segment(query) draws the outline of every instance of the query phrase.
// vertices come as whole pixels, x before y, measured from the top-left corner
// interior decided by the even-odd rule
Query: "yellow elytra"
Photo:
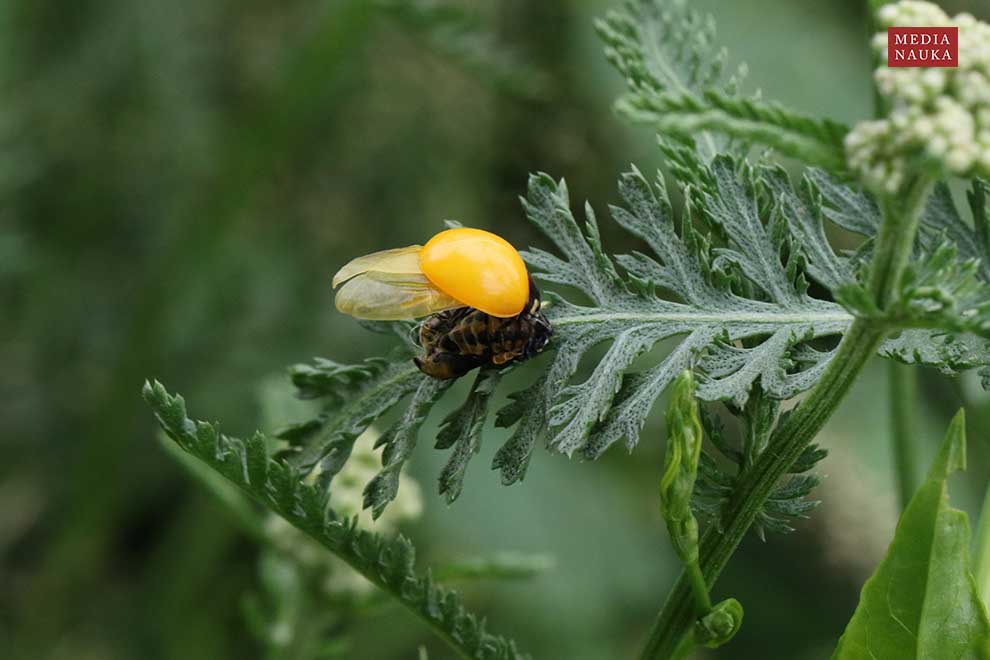
[[[508,318],[521,314],[530,296],[528,271],[518,251],[504,239],[488,231],[470,228],[455,228],[438,233],[423,246],[416,245],[373,253],[353,260],[339,270],[333,279],[333,287],[337,288],[336,305],[339,310],[356,318],[374,320],[395,320],[412,319],[459,307],[472,307],[495,317]]]

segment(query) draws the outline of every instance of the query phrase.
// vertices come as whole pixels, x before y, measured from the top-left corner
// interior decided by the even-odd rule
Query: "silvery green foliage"
[[[467,399],[463,405],[446,417],[438,434],[435,449],[453,448],[450,459],[443,469],[439,479],[439,493],[445,496],[448,503],[452,502],[460,495],[467,466],[473,455],[479,452],[481,447],[481,433],[486,420],[489,401],[496,388],[500,378],[500,372],[493,370],[479,370]]]
[[[690,367],[699,373],[698,397],[745,409],[755,383],[763,396],[782,401],[812,387],[833,355],[831,347],[852,321],[852,313],[826,297],[810,295],[807,282],[814,279],[828,293],[854,284],[870,239],[858,254],[837,254],[825,237],[826,220],[870,238],[879,223],[879,213],[869,197],[818,170],[809,170],[795,187],[781,168],[751,165],[723,155],[704,165],[691,150],[671,149],[674,177],[685,198],[684,211],[676,217],[662,176],[650,182],[635,168],[619,180],[620,205],[609,208],[612,220],[647,246],[647,251],[611,257],[602,245],[595,213],[587,206],[583,231],[573,213],[566,185],[542,174],[531,177],[525,208],[528,217],[558,249],[556,253],[536,249],[523,253],[536,277],[581,293],[566,298],[547,290],[555,336],[536,380],[522,391],[510,393],[510,403],[497,412],[495,424],[513,429],[510,437],[497,451],[493,463],[507,485],[523,479],[534,448],[542,442],[555,451],[594,459],[619,441],[631,450],[658,397],[679,372]],[[419,426],[447,386],[418,372],[410,361],[414,347],[405,341],[393,356],[350,367],[325,360],[293,368],[292,376],[303,397],[324,397],[325,409],[317,418],[283,429],[278,435],[291,444],[287,460],[303,471],[315,470],[327,484],[345,462],[355,438],[373,421],[411,396],[406,412],[382,435],[384,469],[367,487],[365,501],[378,515],[396,495],[398,469],[412,454]],[[469,461],[477,453],[499,372],[482,369],[464,403],[446,418],[435,446],[453,451],[440,476],[440,492],[451,502],[460,493]],[[909,329],[882,345],[881,355],[953,371],[990,364],[986,341],[971,335],[944,332],[946,316],[929,320],[940,329]],[[918,255],[947,235],[974,254],[982,248],[980,233],[962,222],[947,192],[938,187],[927,212]],[[944,277],[958,263],[942,250],[941,267],[924,269],[927,288],[934,274],[939,289],[964,291]],[[646,367],[637,366],[647,352],[663,340],[677,342],[665,357]],[[587,376],[577,376],[583,356],[598,344],[608,348]],[[780,516],[801,513],[789,504],[780,503]],[[405,339],[409,327],[396,323],[390,328]],[[956,274],[966,277],[974,266],[968,265]],[[782,528],[767,519],[764,528]]]
[[[916,249],[917,256],[932,253],[946,240],[955,245],[960,260],[978,260],[981,279],[990,282],[990,240],[988,236],[987,183],[975,178],[967,196],[974,221],[971,226],[961,216],[948,185],[942,182],[936,184],[922,215]],[[812,168],[805,174],[809,184],[821,199],[822,215],[842,228],[871,239],[878,230],[881,220],[880,210],[870,196],[861,190],[841,182],[823,170]]]
[[[835,122],[807,117],[776,103],[762,100],[758,94],[745,96],[738,91],[746,69],[741,67],[732,75],[726,74],[727,52],[716,44],[714,19],[687,8],[684,0],[627,0],[622,11],[610,12],[595,25],[605,44],[607,58],[625,78],[629,90],[616,102],[617,112],[631,121],[651,125],[666,137],[674,135],[697,139],[698,148],[707,159],[726,148],[725,137],[770,145],[783,153],[838,171],[846,166],[841,145],[847,129]]]
[[[369,425],[409,395],[416,393],[418,400],[431,394],[430,380],[410,363],[407,351],[397,350],[388,359],[372,358],[359,365],[342,365],[326,359],[316,359],[312,365],[297,365],[289,370],[301,398],[321,398],[325,405],[319,417],[281,429],[275,434],[295,449],[289,455],[289,461],[295,468],[305,472],[316,470],[323,485],[328,485],[348,459],[355,440]],[[382,437],[406,437],[410,426],[416,423],[415,414],[410,418],[404,418]]]
[[[861,317],[903,328],[922,327],[936,327],[939,331],[960,335],[964,333],[985,339],[990,338],[990,287],[979,278],[980,262],[974,259],[965,261],[958,260],[956,246],[947,240],[920,261],[909,264],[902,279],[897,300],[887,309],[881,310],[866,290],[858,284],[847,284],[836,293],[845,306]]]
[[[421,577],[415,571],[415,549],[406,537],[388,538],[356,527],[356,519],[340,519],[327,505],[327,490],[320,484],[307,483],[287,462],[274,459],[268,454],[268,439],[261,433],[242,439],[221,434],[216,425],[188,418],[183,397],[170,395],[161,384],[145,383],[143,395],[154,411],[164,432],[185,451],[191,454],[346,562],[370,581],[393,596],[459,648],[466,657],[496,660],[521,660],[527,657],[517,650],[514,642],[488,632],[485,621],[466,611],[458,593],[434,583],[430,572]],[[352,368],[323,363],[324,373],[307,373],[307,387],[318,386],[313,382],[366,380],[387,371],[360,367]]]
[[[382,434],[374,447],[384,447],[382,458],[383,468],[364,489],[364,506],[372,508],[376,519],[397,495],[401,468],[414,449],[420,427],[433,404],[451,383],[433,379],[420,372],[411,361],[412,353],[408,345],[402,345],[388,359],[372,358],[359,365],[342,365],[326,359],[316,359],[312,365],[296,365],[289,370],[301,398],[322,398],[325,407],[316,418],[288,426],[275,433],[289,445],[281,455],[302,474],[315,473],[318,483],[325,488],[330,486],[333,478],[343,467],[350,456],[355,440],[368,426],[406,398],[410,399],[401,417]]]
[[[695,141],[666,138],[660,142],[674,181],[684,199],[684,210],[676,217],[662,175],[651,181],[634,168],[619,178],[620,205],[609,208],[611,219],[648,249],[611,257],[602,244],[595,212],[586,204],[583,229],[573,213],[566,185],[544,174],[532,175],[524,204],[527,216],[557,249],[554,253],[535,248],[524,255],[537,279],[571,288],[566,298],[547,290],[555,336],[535,381],[496,413],[495,424],[513,430],[492,461],[506,485],[522,480],[536,444],[593,460],[619,441],[632,450],[657,398],[680,371],[693,368],[698,374],[697,397],[744,410],[757,383],[762,397],[780,401],[809,389],[820,377],[854,314],[834,301],[837,290],[855,290],[881,218],[873,199],[822,170],[809,168],[795,186],[781,168],[749,164],[740,156],[717,155],[719,149],[739,150],[703,125]],[[448,386],[422,375],[412,364],[411,326],[399,323],[368,324],[404,340],[390,357],[347,366],[323,359],[291,370],[301,396],[324,401],[322,413],[277,433],[288,445],[283,457],[302,474],[313,474],[325,488],[345,463],[358,434],[408,398],[404,413],[381,437],[384,468],[366,487],[364,503],[378,515],[397,493],[399,470],[414,450],[419,429]],[[928,328],[909,328],[882,345],[881,355],[950,372],[990,364],[986,340],[959,331],[976,329],[964,301],[973,299],[972,279],[988,280],[986,185],[976,182],[969,198],[977,221],[972,228],[961,218],[946,187],[939,185],[929,203],[918,242],[913,311],[923,310]],[[718,93],[739,103],[735,80],[723,75],[723,56],[712,62],[713,26],[678,3],[630,2],[627,14],[613,14],[599,26],[613,61],[626,76],[632,96],[688,95],[696,101]],[[478,452],[499,372],[481,370],[466,400],[446,418],[435,445],[453,451],[440,476],[439,491],[450,501],[459,495],[470,459]],[[777,124],[824,145],[834,137],[834,127],[806,122],[780,111]],[[825,236],[828,222],[866,237],[852,255],[835,251]],[[598,344],[606,348],[602,359],[578,376],[581,359]],[[673,346],[665,357],[641,367],[646,354],[663,340]],[[936,249],[948,240],[966,264],[958,265],[947,249]],[[758,141],[762,132],[728,135]],[[932,290],[944,305],[932,309]],[[853,313],[869,313],[851,301]]]
[[[752,385],[758,381],[766,395],[785,400],[812,386],[832,354],[808,343],[818,338],[840,336],[853,318],[836,303],[808,295],[805,251],[827,256],[838,279],[850,273],[846,259],[835,255],[813,222],[815,206],[792,188],[780,170],[756,169],[722,155],[708,165],[681,153],[680,185],[688,203],[682,217],[676,218],[662,176],[651,183],[635,169],[622,176],[618,185],[623,204],[609,209],[614,222],[646,244],[650,251],[610,257],[602,246],[594,213],[588,206],[585,232],[572,214],[566,186],[544,175],[532,176],[525,206],[528,218],[557,246],[559,255],[537,249],[524,254],[537,278],[579,290],[588,301],[571,301],[548,292],[550,317],[555,329],[552,355],[534,384],[511,395],[511,403],[498,412],[496,424],[515,427],[509,440],[496,452],[494,464],[507,484],[522,479],[534,447],[542,440],[553,450],[595,458],[620,440],[631,450],[657,398],[676,374],[690,367],[699,371],[698,397],[745,407]],[[365,504],[379,514],[396,493],[395,476],[415,445],[417,430],[447,385],[420,374],[411,363],[408,343],[388,359],[373,359],[352,367],[324,360],[292,368],[292,377],[302,397],[322,397],[326,406],[316,418],[288,427],[277,434],[288,443],[287,460],[302,472],[316,471],[320,483],[327,486],[349,456],[355,438],[370,424],[409,396],[407,411],[382,436],[384,470],[367,486]],[[466,401],[446,419],[436,445],[455,448],[441,476],[441,492],[452,500],[460,491],[467,463],[476,451],[498,374],[482,370]],[[805,249],[790,238],[787,211],[799,207],[810,217]],[[634,362],[661,341],[676,338],[678,343],[666,357],[646,369],[632,369]],[[574,380],[582,356],[597,344],[607,344],[607,352],[586,379]],[[709,225],[709,234],[695,228]]]
[[[715,451],[702,452],[698,476],[692,505],[716,526],[721,526],[723,508],[733,497],[739,484],[750,478],[750,472],[759,457],[768,448],[773,432],[787,415],[781,415],[780,402],[764,395],[757,389],[742,410],[732,411],[742,419],[744,431],[738,444],[731,442],[723,432],[721,420],[709,411],[703,412],[702,419],[706,435]],[[791,523],[794,519],[805,518],[821,502],[807,498],[822,480],[810,470],[827,455],[827,451],[815,445],[810,445],[791,468],[789,477],[775,488],[761,509],[754,523],[754,530],[763,539],[767,532],[786,533],[793,531]]]
[[[613,220],[648,246],[651,252],[609,257],[602,248],[594,213],[588,208],[585,234],[570,211],[566,186],[543,175],[531,176],[526,215],[555,243],[564,258],[537,249],[524,255],[537,277],[553,283],[568,285],[586,293],[591,304],[580,304],[553,296],[549,314],[555,329],[556,357],[530,389],[513,395],[514,401],[499,417],[499,424],[520,420],[512,437],[495,457],[507,483],[522,477],[526,457],[538,440],[545,439],[550,449],[594,459],[618,440],[633,448],[652,405],[673,378],[686,367],[700,371],[698,397],[710,401],[728,401],[743,407],[756,380],[771,397],[787,399],[811,386],[826,364],[830,353],[803,353],[801,363],[792,358],[793,348],[817,338],[842,334],[852,317],[837,304],[808,295],[802,254],[790,238],[780,199],[762,172],[721,155],[709,166],[694,164],[704,172],[695,182],[681,181],[688,203],[678,228],[662,177],[651,185],[636,169],[621,177],[619,191],[625,205],[610,208]],[[660,341],[677,336],[680,343],[654,367],[630,373],[634,361]],[[608,350],[584,382],[570,383],[583,354],[594,345],[608,342]],[[704,222],[713,228],[712,236],[699,233],[694,224]]]
[[[963,219],[947,185],[941,182],[935,186],[922,216],[914,260],[906,276],[899,304],[902,324],[908,328],[882,345],[879,354],[905,363],[931,366],[949,374],[990,364],[990,344],[983,337],[986,311],[984,303],[990,281],[990,218],[987,206],[987,183],[976,178],[967,197],[973,219],[972,226]],[[813,169],[808,172],[806,179],[821,198],[821,215],[845,229],[871,239],[880,225],[880,210],[867,194],[839,182],[823,171]],[[881,314],[866,300],[862,290],[837,282],[822,282],[835,291],[845,287],[844,301],[859,315],[876,318]],[[912,323],[918,325],[935,325],[935,329],[911,328]]]
[[[496,425],[514,428],[508,441],[497,450],[493,464],[507,485],[523,479],[534,447],[542,441],[552,450],[594,459],[618,441],[631,450],[654,403],[675,375],[687,367],[699,371],[698,397],[744,409],[753,383],[760,383],[762,395],[781,401],[810,388],[827,366],[835,342],[853,318],[829,293],[856,283],[881,218],[873,199],[819,169],[809,169],[795,187],[781,168],[751,165],[715,152],[734,147],[709,125],[689,128],[698,139],[684,143],[666,137],[661,144],[686,205],[676,219],[662,176],[650,182],[635,168],[621,177],[618,187],[623,204],[609,209],[613,220],[650,249],[612,258],[601,244],[595,212],[587,205],[585,231],[574,217],[566,185],[542,174],[530,178],[526,215],[558,249],[557,254],[534,249],[524,255],[538,278],[578,290],[583,300],[548,294],[555,331],[551,357],[532,386],[509,395],[511,402],[496,413]],[[326,396],[326,409],[319,417],[285,430],[281,436],[293,445],[289,461],[304,471],[315,470],[326,484],[345,462],[356,435],[407,396],[413,396],[409,409],[383,437],[385,467],[367,488],[365,502],[378,514],[396,494],[398,469],[412,453],[418,429],[444,388],[418,373],[407,360],[414,348],[408,341],[391,359],[350,367],[324,361],[295,368],[293,376],[303,396]],[[671,96],[724,109],[751,103],[763,110],[750,118],[830,149],[842,131],[738,96],[737,78],[724,75],[724,53],[713,60],[714,28],[710,20],[684,8],[683,3],[629,2],[625,13],[612,14],[599,25],[609,56],[631,85],[624,106]],[[482,370],[465,402],[446,419],[436,447],[454,449],[440,477],[440,492],[452,501],[460,493],[469,460],[477,453],[498,375]],[[948,334],[940,329],[909,329],[882,345],[881,355],[951,371],[990,364],[986,342],[968,334]],[[980,258],[981,272],[987,272],[985,220],[972,229],[960,218],[946,187],[938,186],[927,208],[918,247],[919,257],[949,239],[964,259]],[[827,221],[867,238],[854,254],[836,253],[826,238]],[[677,339],[667,357],[644,369],[633,365],[659,342]],[[586,378],[576,378],[583,355],[599,343],[608,348]],[[727,135],[758,141],[766,131]],[[408,340],[410,328],[394,323],[391,328]],[[820,283],[819,295],[809,295],[808,281]],[[951,264],[927,272],[951,275]],[[985,201],[984,188],[976,187],[973,196]],[[940,288],[962,292],[958,282]]]

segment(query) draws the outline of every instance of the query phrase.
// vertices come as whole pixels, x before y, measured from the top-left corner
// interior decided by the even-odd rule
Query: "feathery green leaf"
[[[693,501],[694,506],[708,517],[714,525],[721,526],[723,507],[735,497],[737,487],[749,479],[751,470],[762,453],[767,450],[774,431],[786,415],[780,414],[780,402],[768,396],[757,387],[751,395],[744,409],[738,412],[744,424],[740,447],[735,447],[724,438],[718,418],[710,414],[701,415],[706,432],[714,447],[724,460],[719,460],[711,450],[703,454]],[[820,501],[806,499],[821,482],[821,478],[808,472],[827,455],[827,451],[811,444],[791,468],[791,477],[776,486],[758,514],[753,530],[764,540],[767,532],[786,533],[792,532],[791,519],[806,518]]]
[[[221,434],[216,425],[188,419],[183,397],[170,395],[161,384],[145,383],[143,396],[154,411],[164,432],[184,450],[221,474],[242,490],[328,549],[377,586],[387,592],[413,612],[465,657],[481,659],[516,660],[526,657],[517,650],[514,642],[487,632],[484,620],[466,611],[457,593],[435,584],[430,574],[420,576],[414,571],[415,552],[411,543],[402,536],[392,539],[357,528],[355,520],[341,520],[326,506],[327,494],[322,485],[307,483],[295,468],[268,456],[267,440],[260,432],[245,440]]]
[[[713,134],[719,134],[746,142],[769,145],[787,155],[837,171],[845,170],[843,141],[847,128],[831,121],[813,119],[755,96],[744,97],[737,91],[745,69],[730,78],[725,75],[726,51],[715,46],[715,27],[713,19],[687,8],[684,0],[627,0],[624,11],[611,12],[596,25],[606,47],[606,55],[626,80],[629,90],[616,104],[619,113],[631,121],[653,125],[660,133],[684,137],[697,136],[702,153],[709,159],[725,148],[725,142],[717,140]]]
[[[881,355],[904,363],[931,366],[949,374],[990,364],[990,343],[980,336],[985,311],[979,296],[980,282],[990,285],[990,254],[986,247],[986,212],[979,211],[985,184],[976,179],[969,197],[975,222],[972,229],[961,218],[948,189],[944,184],[937,184],[923,214],[915,253],[916,259],[905,279],[899,310],[891,310],[890,323],[905,329],[898,335],[885,341],[880,350]],[[880,212],[873,200],[862,191],[843,184],[823,171],[812,169],[806,175],[807,185],[820,197],[822,215],[844,228],[872,239],[880,224]],[[880,320],[887,315],[876,310],[871,297],[853,279],[838,283],[822,281],[858,315]],[[856,270],[855,264],[849,263],[848,270]],[[872,245],[868,239],[866,250]]]
[[[532,176],[524,205],[528,218],[557,246],[558,254],[535,248],[523,253],[535,277],[579,291],[587,300],[570,301],[548,290],[549,316],[554,326],[553,354],[535,382],[521,392],[510,393],[510,402],[496,415],[496,426],[515,427],[507,442],[496,451],[493,463],[507,485],[523,479],[535,445],[543,441],[553,450],[594,459],[620,440],[631,450],[655,402],[677,373],[689,368],[698,372],[698,398],[745,408],[754,383],[772,400],[784,400],[810,388],[820,377],[835,351],[816,344],[821,338],[839,338],[849,326],[853,316],[834,301],[809,294],[809,279],[833,291],[853,291],[858,273],[856,257],[837,254],[826,240],[825,219],[868,234],[876,228],[875,205],[862,193],[817,170],[809,170],[796,188],[781,168],[754,167],[722,155],[705,164],[689,151],[677,152],[675,173],[686,203],[677,219],[662,176],[651,185],[636,168],[620,177],[621,206],[609,207],[612,219],[649,249],[611,257],[602,244],[594,211],[586,205],[584,231],[572,213],[567,186],[542,174]],[[393,475],[413,449],[416,429],[443,388],[434,389],[399,352],[392,363],[371,362],[356,368],[325,362],[295,369],[294,377],[304,396],[325,396],[328,404],[322,416],[281,433],[298,446],[291,462],[303,469],[319,468],[326,482],[343,463],[355,436],[375,417],[414,392],[413,409],[386,436],[386,468],[369,487],[367,503],[379,512],[394,495]],[[881,355],[953,370],[990,364],[986,341],[954,331],[975,328],[968,307],[945,307],[958,310],[952,329],[913,329],[911,317],[903,313],[904,332],[881,347]],[[436,446],[455,449],[440,478],[440,491],[451,501],[460,493],[467,462],[476,451],[498,372],[484,369],[464,405],[447,419]],[[972,300],[971,267],[961,267],[945,249],[905,281],[911,284],[914,315],[929,308],[933,289],[966,301]],[[673,339],[678,343],[659,363],[637,370],[636,363],[660,341]],[[600,343],[609,347],[585,379],[575,380],[583,355]],[[947,222],[945,205],[927,215],[932,234]],[[800,505],[779,505],[784,514],[801,513]],[[765,526],[782,528],[770,511]]]
[[[990,286],[979,277],[980,264],[976,259],[961,261],[957,258],[957,245],[947,241],[919,261],[910,264],[900,285],[899,297],[890,309],[881,310],[861,286],[854,284],[845,285],[836,293],[844,305],[859,316],[900,328],[934,328],[945,333],[967,333],[985,339],[990,338]]]
[[[448,503],[452,502],[460,495],[467,466],[472,457],[481,450],[481,434],[487,414],[489,399],[494,392],[500,378],[500,372],[492,370],[479,370],[467,399],[462,406],[446,417],[437,437],[436,449],[454,448],[439,477],[439,493],[445,496]]]
[[[745,410],[754,384],[770,400],[785,400],[807,390],[820,378],[854,315],[835,302],[837,291],[856,314],[866,315],[865,303],[854,300],[862,263],[868,257],[881,216],[871,197],[819,169],[808,170],[796,187],[781,167],[756,166],[716,152],[733,145],[705,129],[696,143],[704,158],[687,141],[663,140],[661,145],[684,200],[684,211],[676,218],[662,175],[650,183],[635,167],[619,179],[620,206],[609,207],[611,219],[648,249],[611,257],[604,248],[593,208],[586,204],[583,228],[574,216],[565,182],[533,174],[523,203],[527,216],[558,249],[555,253],[535,248],[523,254],[536,278],[579,292],[576,298],[545,292],[555,333],[542,373],[496,414],[495,425],[513,428],[509,439],[497,450],[492,464],[506,485],[523,480],[536,444],[593,460],[619,441],[632,450],[655,402],[676,375],[687,368],[698,373],[697,397]],[[367,486],[365,502],[377,516],[395,495],[398,471],[414,449],[418,427],[446,388],[431,382],[408,361],[415,348],[408,324],[375,324],[403,338],[403,346],[391,358],[350,366],[320,360],[292,371],[301,396],[323,398],[326,407],[318,417],[286,428],[278,436],[289,442],[288,461],[303,472],[317,472],[321,484],[329,484],[348,457],[355,438],[374,420],[410,396],[409,408],[384,436],[383,471]],[[829,150],[843,131],[737,95],[739,76],[726,76],[724,53],[713,58],[714,25],[677,1],[636,0],[598,24],[611,60],[630,82],[626,104],[671,99],[781,130],[780,140],[811,140]],[[973,316],[975,288],[970,265],[960,265],[934,241],[952,240],[963,257],[978,258],[986,271],[986,185],[976,183],[970,197],[982,220],[972,230],[959,218],[946,187],[938,186],[926,211],[918,250],[935,254],[909,277],[897,336],[884,343],[879,354],[903,361],[932,365],[949,372],[990,364],[990,344],[966,331],[982,328]],[[461,491],[468,461],[477,452],[499,371],[481,370],[465,403],[446,419],[435,446],[454,449],[440,476],[439,491],[451,502]],[[857,254],[838,254],[827,241],[826,220],[867,237]],[[598,344],[608,348],[586,376],[578,374],[584,356]],[[675,345],[663,359],[639,369],[654,346],[667,339]],[[779,510],[798,513],[801,506],[786,504]],[[808,293],[811,280],[825,290]],[[769,511],[766,525],[777,524]]]
[[[610,208],[615,222],[644,241],[652,252],[621,256],[615,259],[630,275],[621,277],[600,244],[594,216],[589,209],[586,239],[570,211],[566,187],[543,175],[532,176],[526,214],[561,249],[563,259],[538,250],[523,254],[539,278],[581,289],[592,301],[582,306],[555,297],[550,313],[555,330],[556,356],[540,380],[515,400],[497,423],[522,420],[496,462],[507,482],[521,476],[528,453],[545,434],[550,447],[568,454],[577,451],[592,459],[622,438],[631,449],[654,402],[673,377],[685,368],[697,367],[701,374],[697,396],[706,400],[729,400],[744,406],[750,387],[758,380],[773,397],[785,399],[809,387],[827,362],[828,354],[799,371],[788,355],[795,346],[812,338],[842,334],[851,317],[835,303],[810,297],[780,215],[765,220],[763,210],[779,204],[758,173],[726,157],[717,157],[709,167],[698,164],[710,184],[702,191],[685,184],[689,203],[678,232],[662,178],[652,187],[636,169],[622,176],[619,190],[625,206]],[[625,376],[634,361],[660,340],[680,336],[680,344],[657,366]],[[611,342],[608,351],[586,380],[578,384],[568,384],[583,353],[602,342]],[[726,239],[716,244],[695,230],[695,217],[712,223]],[[673,295],[675,301],[657,297],[657,286]]]
[[[434,381],[420,372],[410,360],[408,352],[398,351],[392,355],[392,361],[373,358],[358,366],[342,365],[329,360],[318,359],[311,365],[295,365],[289,372],[302,397],[324,399],[325,407],[317,418],[280,429],[276,436],[290,443],[290,449],[283,453],[293,467],[305,473],[316,471],[321,484],[327,487],[349,458],[355,440],[373,422],[407,396],[415,393],[414,403],[403,417],[382,436],[382,442],[394,447],[389,453],[389,466],[376,486],[370,505],[382,498],[394,498],[397,481],[392,478],[407,456],[429,404],[440,392]],[[375,510],[380,514],[382,504]]]
[[[371,508],[376,519],[384,510],[386,505],[396,497],[399,485],[399,476],[403,465],[415,447],[419,428],[422,424],[432,405],[453,381],[442,381],[430,378],[421,378],[408,406],[399,421],[381,436],[375,447],[384,446],[382,457],[383,468],[364,489],[364,508]]]

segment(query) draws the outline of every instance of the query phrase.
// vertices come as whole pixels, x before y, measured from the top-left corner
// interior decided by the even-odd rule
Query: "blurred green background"
[[[146,376],[186,395],[193,417],[223,420],[226,431],[243,435],[262,422],[261,390],[289,364],[319,355],[352,362],[382,351],[384,341],[333,310],[328,278],[346,259],[382,248],[424,241],[448,218],[497,231],[518,245],[543,244],[524,220],[517,201],[529,172],[539,170],[567,178],[575,204],[589,198],[600,212],[615,199],[615,177],[632,161],[647,172],[661,165],[650,131],[623,126],[609,110],[621,84],[602,56],[591,22],[612,4],[606,0],[429,4],[356,0],[82,0],[75,2],[7,0],[0,8],[0,435],[0,658],[261,658],[240,612],[245,593],[257,587],[257,548],[232,519],[156,442],[156,423],[139,395]],[[411,469],[424,490],[424,516],[406,527],[427,563],[504,550],[544,552],[556,557],[555,569],[529,582],[466,584],[467,602],[538,658],[596,659],[632,656],[678,570],[656,509],[664,430],[657,413],[633,456],[616,449],[594,465],[537,452],[525,483],[504,489],[487,466],[505,431],[491,429],[459,500],[448,508],[434,492],[444,455],[422,440]],[[820,469],[829,476],[818,495],[825,502],[793,535],[746,542],[715,589],[715,597],[736,596],[747,608],[743,631],[717,658],[800,658],[826,657],[855,604],[859,587],[885,549],[898,513],[889,457],[886,365],[875,363],[820,439],[833,452]],[[748,61],[751,87],[806,112],[852,121],[871,114],[865,12],[855,0],[705,0],[735,61]],[[971,468],[954,486],[954,501],[975,512],[990,462],[983,440],[990,425],[990,406],[973,378],[953,381],[927,371],[920,380],[921,455],[927,458],[957,405],[970,404]],[[386,606],[352,632],[354,658],[414,658],[421,643],[438,659],[450,653],[404,611]],[[463,392],[459,388],[427,421],[426,436]],[[622,252],[628,241],[604,221],[609,249]],[[944,4],[990,17],[985,0]]]

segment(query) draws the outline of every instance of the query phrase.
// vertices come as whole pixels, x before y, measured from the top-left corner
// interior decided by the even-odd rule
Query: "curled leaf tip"
[[[715,605],[710,612],[696,622],[694,633],[697,644],[710,648],[716,648],[723,645],[732,639],[741,627],[743,616],[743,607],[735,598],[729,598]]]

